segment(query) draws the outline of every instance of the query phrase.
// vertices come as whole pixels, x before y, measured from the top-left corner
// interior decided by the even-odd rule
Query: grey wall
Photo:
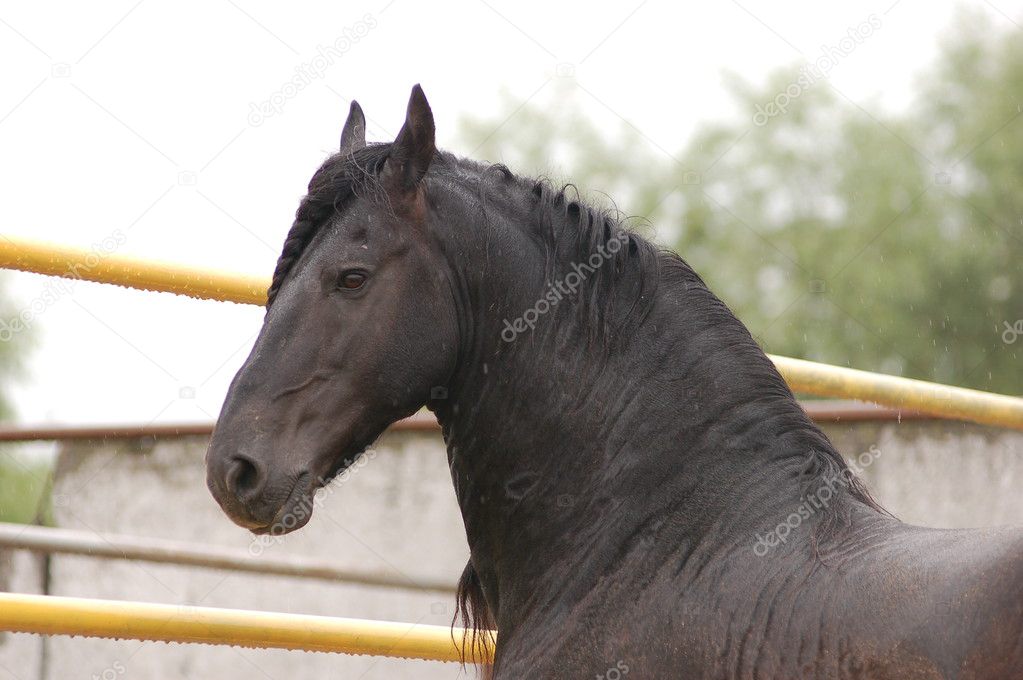
[[[927,526],[954,528],[1023,524],[1023,432],[998,429],[947,421],[907,421],[902,423],[865,422],[850,426],[827,425],[823,428],[839,450],[847,459],[857,457],[874,446],[877,454],[864,457],[873,461],[862,469],[861,475],[876,498],[897,517],[905,522]]]
[[[454,584],[469,556],[454,499],[443,446],[438,436],[402,434],[385,436],[371,458],[329,487],[307,528],[261,546],[263,555],[302,555],[327,559],[340,567],[368,570],[409,579],[445,579]],[[250,550],[254,537],[225,518],[205,488],[204,439],[159,441],[149,452],[129,443],[102,446],[77,444],[63,450],[55,485],[55,514],[60,527],[178,539]],[[453,608],[452,596],[210,570],[56,555],[51,564],[51,594],[300,613],[450,625]],[[454,664],[268,650],[55,637],[48,641],[49,675],[52,680],[82,677],[149,679],[186,678],[249,679],[330,678],[375,679],[465,677]]]
[[[390,434],[381,442],[374,457],[329,491],[307,528],[266,547],[264,554],[305,555],[329,559],[340,566],[374,570],[406,577],[456,580],[465,562],[467,550],[441,443],[437,435]],[[1023,524],[1023,434],[937,420],[825,426],[829,435],[847,458],[872,450],[862,474],[879,500],[907,522],[946,527]],[[205,440],[166,440],[147,447],[137,442],[70,445],[62,453],[55,488],[56,519],[62,527],[170,538],[248,549],[253,538],[223,517],[205,489],[202,459]],[[332,615],[447,625],[451,617],[453,597],[284,578],[69,556],[53,556],[50,567],[51,594]],[[308,653],[54,637],[41,650],[37,637],[8,634],[0,645],[0,677],[5,666],[23,680],[39,680],[39,656],[46,653],[46,678],[270,678],[464,678],[457,665]],[[16,553],[10,588],[31,591],[30,558]]]

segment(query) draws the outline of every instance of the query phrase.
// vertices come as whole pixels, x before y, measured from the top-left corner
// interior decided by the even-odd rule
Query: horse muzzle
[[[266,464],[253,457],[235,453],[219,459],[208,454],[207,467],[207,485],[214,498],[232,521],[256,534],[282,535],[300,528],[308,522],[312,515],[314,487],[312,474],[307,471],[289,474],[272,474]]]

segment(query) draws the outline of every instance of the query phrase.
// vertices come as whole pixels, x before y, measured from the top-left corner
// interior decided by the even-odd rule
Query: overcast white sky
[[[434,109],[440,145],[457,153],[455,126],[461,115],[498,115],[501,90],[554,107],[552,78],[568,78],[597,116],[625,119],[661,149],[679,150],[697,122],[726,114],[731,106],[720,82],[726,69],[758,83],[775,67],[818,58],[823,45],[837,45],[849,30],[875,14],[881,26],[834,69],[830,82],[867,109],[904,107],[911,82],[935,53],[936,41],[954,17],[955,2],[925,0],[767,3],[686,3],[658,0],[563,7],[561,3],[467,1],[438,5],[405,1],[288,3],[242,0],[168,2],[130,0],[99,3],[0,2],[0,192],[0,232],[88,247],[120,232],[125,239],[117,252],[221,269],[269,275],[308,178],[337,141],[350,96],[360,100],[370,119],[370,140],[388,140],[400,126],[410,86],[421,81]],[[249,350],[263,313],[255,308],[79,283],[33,319],[38,343],[29,365],[30,379],[14,389],[22,422],[132,422],[212,420],[217,414],[229,381]],[[2,278],[17,307],[30,305],[54,280],[12,272]],[[974,4],[1013,31],[1023,24],[1023,0],[996,0]],[[318,52],[342,38],[343,53],[312,76]],[[281,93],[300,68],[311,84],[297,93]],[[255,116],[251,106],[274,98],[280,104],[273,116]]]

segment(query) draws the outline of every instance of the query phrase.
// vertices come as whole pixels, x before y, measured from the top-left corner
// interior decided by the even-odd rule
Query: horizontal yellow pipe
[[[101,247],[90,250],[80,249],[0,235],[0,267],[73,279],[79,279],[151,291],[166,292],[197,298],[258,305],[265,304],[269,280],[265,278],[218,272],[174,264],[117,255]]]
[[[0,631],[186,643],[199,643],[259,648],[270,648],[392,657],[451,662],[461,661],[461,656],[452,638],[461,642],[462,630],[442,626],[227,609],[23,594],[0,593]]]
[[[258,277],[247,277],[186,267],[39,243],[10,237],[0,237],[0,267],[107,283],[149,290],[170,292],[199,298],[263,305],[269,281]],[[1023,398],[995,394],[850,369],[785,357],[769,355],[794,391],[822,396],[856,399],[940,416],[1023,430]]]
[[[1023,429],[1023,398],[992,393],[841,367],[774,355],[767,355],[775,364],[794,392],[872,402],[947,418],[958,419],[1007,428]]]

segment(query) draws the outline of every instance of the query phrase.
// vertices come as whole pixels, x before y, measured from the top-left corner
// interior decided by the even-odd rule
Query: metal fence
[[[286,614],[31,595],[0,594],[0,630],[21,632],[268,647],[452,661],[461,660],[462,630],[435,626]],[[122,257],[4,237],[0,242],[0,267],[244,304],[264,304],[267,279],[207,271],[185,266]],[[913,412],[1023,430],[1023,399],[776,356],[770,356],[795,392],[868,401]],[[120,537],[121,558],[154,559],[221,568],[250,569],[250,562],[237,556]],[[76,551],[87,549],[78,535],[35,530],[30,535],[22,531],[22,548]],[[290,561],[275,563],[276,573],[334,578],[343,575],[319,565]],[[345,578],[375,580],[377,585],[407,587],[367,575],[344,572]],[[434,427],[421,419],[406,427]],[[92,431],[88,436],[104,436],[104,432]],[[114,557],[112,548],[104,557]]]

